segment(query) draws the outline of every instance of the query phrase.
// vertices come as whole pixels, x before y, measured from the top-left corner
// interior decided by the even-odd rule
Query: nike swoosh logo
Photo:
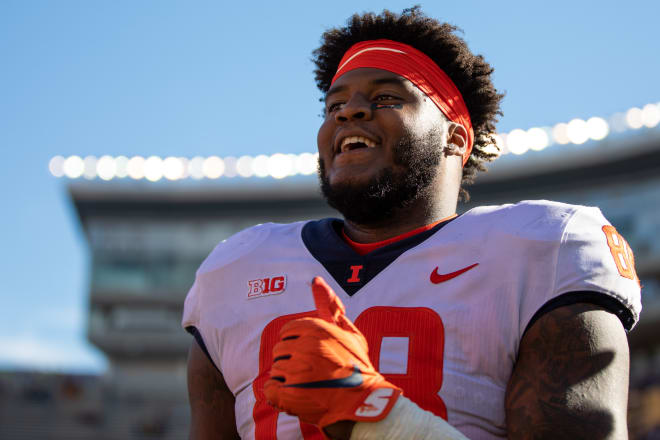
[[[296,384],[284,385],[284,387],[303,388],[351,388],[359,386],[363,383],[363,377],[359,368],[355,364],[352,374],[344,378],[316,381]]]
[[[430,276],[430,281],[434,284],[438,284],[447,281],[456,277],[470,270],[478,265],[480,263],[476,263],[462,269],[446,274],[438,274],[438,267],[436,267]]]

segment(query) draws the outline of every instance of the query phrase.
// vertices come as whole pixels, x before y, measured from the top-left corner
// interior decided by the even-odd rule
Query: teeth
[[[346,151],[349,144],[360,143],[367,145],[367,147],[372,148],[376,146],[375,142],[365,137],[361,136],[351,136],[343,139],[340,148],[342,152]]]

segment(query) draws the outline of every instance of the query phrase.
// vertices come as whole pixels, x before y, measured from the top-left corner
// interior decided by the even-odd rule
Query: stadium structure
[[[110,369],[102,378],[53,377],[39,380],[25,376],[9,385],[5,377],[0,377],[5,402],[12,396],[31,396],[20,403],[27,408],[12,426],[6,409],[0,424],[0,438],[43,438],[30,434],[37,424],[29,417],[36,417],[35,401],[60,408],[51,412],[51,438],[89,438],[91,434],[100,439],[186,438],[189,420],[185,387],[186,352],[192,340],[180,327],[182,304],[200,262],[218,242],[246,227],[263,222],[285,222],[339,215],[326,206],[318,191],[315,175],[316,155],[309,153],[299,155],[279,154],[253,157],[167,158],[150,157],[53,158],[49,167],[54,176],[73,179],[67,186],[91,251],[88,338],[108,356]],[[628,241],[635,253],[637,272],[643,286],[643,310],[640,322],[629,335],[631,356],[630,431],[632,439],[660,433],[660,207],[660,104],[652,104],[605,119],[597,118],[510,132],[497,137],[503,155],[470,187],[471,201],[459,206],[461,213],[477,205],[509,203],[529,199],[546,199],[599,207]],[[43,395],[59,395],[45,402]]]

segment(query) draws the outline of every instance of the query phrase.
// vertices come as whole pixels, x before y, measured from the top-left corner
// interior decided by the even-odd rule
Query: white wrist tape
[[[377,422],[358,422],[354,426],[350,440],[398,440],[402,439],[415,440],[469,440],[465,436],[449,424],[442,418],[420,408],[413,402],[401,395],[386,418]]]

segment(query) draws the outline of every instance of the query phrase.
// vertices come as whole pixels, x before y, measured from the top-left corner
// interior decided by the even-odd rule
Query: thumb
[[[341,301],[329,285],[325,281],[322,277],[317,276],[312,281],[312,290],[317,311],[320,318],[326,321],[333,323],[346,330],[357,331],[351,321],[345,315],[345,307]]]

